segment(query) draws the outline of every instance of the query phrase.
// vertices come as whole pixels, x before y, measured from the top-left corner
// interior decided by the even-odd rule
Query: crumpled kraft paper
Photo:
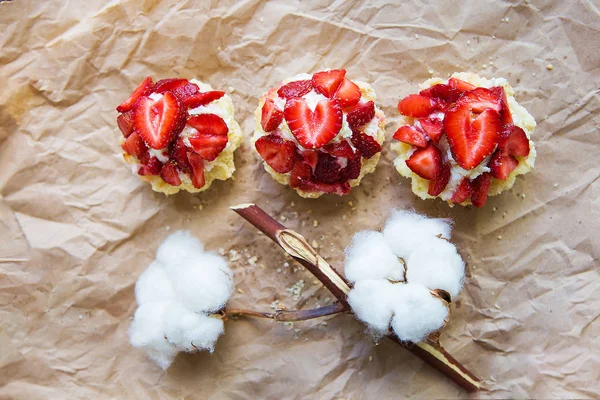
[[[276,299],[291,309],[331,303],[333,296],[256,230],[227,208],[238,203],[255,202],[318,245],[320,253],[341,269],[344,249],[356,230],[380,228],[393,208],[412,208],[432,216],[451,217],[457,222],[453,237],[468,265],[468,279],[441,338],[447,350],[484,381],[488,391],[472,396],[500,398],[600,398],[599,176],[600,74],[600,7],[596,1],[481,1],[449,2],[229,1],[14,1],[0,3],[0,350],[0,399],[81,399],[85,398],[332,399],[464,398],[468,395],[413,355],[387,340],[375,346],[359,323],[346,314],[287,326],[262,320],[229,321],[214,354],[181,355],[165,373],[128,344],[127,332],[134,309],[134,281],[150,262],[159,243],[176,229],[189,229],[211,249],[224,252],[231,261],[237,287],[231,305],[267,310]],[[533,172],[519,179],[513,190],[491,199],[483,209],[450,207],[439,201],[421,201],[410,192],[409,181],[398,176],[391,165],[394,157],[386,143],[377,171],[348,196],[305,201],[267,176],[249,145],[257,96],[289,75],[326,68],[347,68],[349,77],[371,82],[389,119],[388,140],[397,126],[396,103],[431,75],[447,76],[456,71],[476,71],[486,77],[505,76],[516,89],[518,99],[540,123],[534,135],[539,157]],[[236,154],[236,179],[214,184],[209,193],[164,197],[134,177],[121,158],[114,109],[147,74],[156,79],[176,76],[202,79],[232,95],[246,139]],[[286,290],[301,279],[306,286],[297,300]]]

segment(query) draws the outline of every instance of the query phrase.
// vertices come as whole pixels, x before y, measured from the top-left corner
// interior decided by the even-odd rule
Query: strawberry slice
[[[408,144],[423,148],[427,147],[429,142],[427,137],[424,131],[415,126],[407,125],[402,126],[394,133],[393,138]]]
[[[488,109],[492,109],[499,113],[502,111],[502,97],[500,91],[479,87],[475,89],[465,93],[463,95],[457,102],[461,104],[468,105],[473,112],[480,113]]]
[[[119,112],[124,113],[129,111],[133,109],[133,107],[136,102],[140,97],[145,96],[150,93],[151,89],[153,83],[151,77],[146,77],[142,82],[133,92],[127,100],[119,105],[116,109]]]
[[[329,98],[332,98],[341,84],[344,79],[347,70],[341,69],[337,69],[339,70],[334,70],[318,72],[313,74],[312,81],[312,85],[315,90],[320,93]]]
[[[346,168],[342,171],[341,176],[341,181],[345,181],[349,180],[356,179],[360,176],[361,168],[361,161],[360,157],[356,157],[353,159],[349,159]]]
[[[302,158],[304,162],[305,163],[311,167],[312,171],[314,171],[316,167],[316,165],[318,161],[318,157],[319,151],[313,150],[304,150],[300,152]]]
[[[197,85],[190,82],[186,79],[176,78],[170,78],[157,81],[153,86],[152,91],[156,93],[161,93],[172,92],[178,99],[183,100],[193,95],[199,91],[199,87]]]
[[[342,107],[348,107],[356,105],[360,100],[362,93],[359,87],[355,83],[345,77],[336,92],[334,96],[339,102]]]
[[[182,138],[180,136],[177,140],[173,141],[169,149],[169,153],[171,160],[175,162],[179,169],[185,172],[191,172],[192,168],[189,162],[187,155],[188,150],[184,143]]]
[[[487,200],[489,188],[491,183],[491,179],[492,177],[490,173],[484,173],[476,178],[472,183],[473,189],[473,193],[471,197],[471,201],[474,206],[479,208],[484,206]]]
[[[284,140],[280,137],[272,134],[267,136],[263,136],[256,141],[255,146],[256,150],[269,166],[279,173],[286,173],[292,170],[296,156],[296,145],[291,141]]]
[[[456,78],[450,78],[448,82],[448,85],[462,93],[473,90],[477,87],[476,86]]]
[[[473,192],[473,188],[472,183],[467,177],[463,177],[461,181],[455,191],[451,199],[452,203],[459,204],[472,197]]]
[[[455,107],[447,112],[443,122],[445,132],[454,158],[459,165],[464,169],[469,170],[477,166],[490,154],[494,151],[499,138],[500,125],[499,116],[497,112],[491,109],[487,109],[483,112],[471,123],[471,113],[468,106],[459,102]]]
[[[311,178],[311,167],[307,164],[301,161],[295,162],[291,171],[291,175],[290,184],[293,188],[301,188],[305,187],[310,182]]]
[[[505,181],[510,173],[518,166],[518,162],[514,156],[504,154],[499,148],[493,155],[490,161],[489,166],[491,171],[491,175],[495,178],[499,180]]]
[[[406,97],[399,102],[397,107],[399,112],[404,115],[416,118],[420,118],[428,116],[435,108],[436,104],[431,98],[424,96],[416,94],[411,94]]]
[[[160,173],[160,177],[167,183],[172,186],[178,186],[181,184],[181,180],[179,176],[177,168],[175,164],[171,162],[168,162],[162,166]]]
[[[357,130],[353,130],[353,134],[351,140],[355,147],[363,157],[368,159],[372,157],[381,151],[381,145],[371,136]]]
[[[288,100],[291,99],[303,96],[312,90],[312,85],[311,80],[303,80],[291,82],[279,88],[277,92],[279,96]]]
[[[342,125],[342,120],[343,114],[340,105],[336,100],[324,99],[317,104],[314,113],[309,107],[305,99],[301,98],[287,100],[284,112],[284,117],[293,135],[304,148],[311,148],[316,149],[322,147],[333,139],[339,132]]]
[[[443,84],[437,84],[427,89],[424,90],[419,93],[420,95],[433,98],[438,99],[445,103],[452,103],[456,102],[462,93],[458,90],[449,85]]]
[[[437,178],[440,174],[442,170],[442,155],[439,149],[435,145],[431,144],[428,147],[416,150],[405,163],[414,173],[423,178],[429,180]]]
[[[209,91],[207,92],[199,92],[192,95],[184,99],[183,102],[184,106],[190,108],[194,108],[208,104],[214,101],[219,99],[226,94],[222,91]]]
[[[509,105],[507,98],[506,93],[503,87],[494,88],[494,89],[498,89],[501,91],[502,99],[502,110],[500,114],[501,114],[501,122],[503,126],[512,125],[513,123],[512,115],[510,110]]]
[[[201,156],[205,161],[214,161],[226,146],[228,142],[228,129],[227,125],[223,119],[215,114],[199,114],[189,118],[187,123],[198,131],[188,138],[193,150]]]
[[[198,189],[202,188],[205,184],[204,165],[204,161],[202,157],[198,154],[193,151],[188,151],[187,155],[191,168],[191,172],[190,177],[192,181],[193,186]]]
[[[449,162],[445,162],[447,163],[443,164],[440,172],[438,176],[434,179],[429,181],[428,194],[432,196],[437,196],[444,191],[450,179],[451,173],[451,166]]]
[[[133,113],[132,111],[128,111],[128,112],[121,114],[117,117],[117,124],[123,135],[126,139],[132,133],[134,128],[133,125]]]
[[[443,123],[442,119],[434,118],[431,115],[430,117],[424,118],[419,119],[419,122],[423,130],[432,141],[437,144],[443,133]]]
[[[345,139],[343,141],[326,145],[323,149],[325,152],[333,156],[345,158],[349,160],[355,158],[355,154],[352,148],[349,143]]]
[[[330,155],[326,153],[320,152],[318,162],[315,169],[314,175],[317,180],[326,183],[335,183],[339,181],[341,177],[342,167],[337,161],[337,158]]]
[[[176,135],[180,133],[185,124],[186,112],[181,106],[179,101],[175,95],[170,92],[166,92],[160,99],[154,100],[149,97],[140,97],[135,105],[134,114],[134,127],[141,137],[149,147],[156,149],[161,149],[166,147]]]
[[[529,155],[530,149],[529,140],[522,128],[514,125],[509,125],[503,129],[499,143],[499,147],[503,150],[505,154],[525,157]]]
[[[269,98],[267,98],[262,108],[261,127],[266,132],[270,132],[276,129],[281,123],[283,119],[283,112],[278,108],[273,100]]]
[[[133,156],[139,157],[141,155],[147,152],[148,150],[147,146],[137,133],[138,132],[134,132],[122,143],[122,149],[127,153]]]
[[[160,172],[162,168],[162,164],[158,159],[158,158],[154,156],[150,158],[149,158],[147,162],[138,169],[138,174],[141,175],[159,175]]]
[[[362,126],[370,122],[375,116],[375,106],[373,101],[369,101],[364,103],[360,103],[355,106],[348,112],[346,116],[347,122],[349,126],[352,130],[357,129]]]

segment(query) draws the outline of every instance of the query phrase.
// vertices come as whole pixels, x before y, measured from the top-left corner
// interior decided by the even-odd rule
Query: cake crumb
[[[486,69],[488,67],[487,64],[483,64],[482,67],[484,69]]]
[[[230,93],[234,93],[235,92],[235,88],[231,86],[230,87],[229,85],[228,90]]]
[[[553,183],[555,184],[552,186],[557,187],[560,185],[558,183]]]
[[[296,202],[292,201],[291,200],[290,207],[294,207],[295,205],[295,203]]]
[[[315,285],[319,284],[319,280],[315,279],[313,279],[312,283]]]
[[[256,266],[256,261],[257,263],[258,258],[257,256],[253,256],[249,258],[248,257],[248,262],[252,267]]]
[[[342,217],[343,220],[346,220],[347,218],[348,217],[344,214]]]
[[[241,289],[239,288],[237,289],[238,293],[243,294],[244,294],[244,291]]]
[[[353,202],[351,201],[349,201],[348,204],[350,207],[353,207]]]
[[[549,64],[546,66],[547,70],[552,71],[553,69],[553,65],[551,64]]]
[[[319,223],[318,220],[315,219],[313,222],[313,227],[318,227]]]
[[[526,196],[527,195],[523,194],[521,196],[524,200]]]
[[[225,250],[223,248],[219,248],[218,251],[219,254],[223,256],[225,255]]]
[[[373,360],[373,356],[369,356],[368,358],[369,362],[372,362]]]
[[[310,209],[306,212],[309,214],[312,214],[312,209]]]
[[[471,43],[471,41],[470,40],[466,40],[468,41],[466,42],[469,47]]]
[[[236,250],[232,249],[229,252],[229,260],[232,262],[238,261],[240,257],[238,252]]]
[[[286,288],[286,291],[292,295],[293,295],[294,300],[299,300],[299,297],[300,298],[305,285],[304,280],[300,279],[302,280],[298,280],[295,284],[288,288]]]
[[[497,239],[500,240],[502,240],[502,235],[498,235]]]
[[[313,239],[311,244],[313,248],[318,248],[319,246],[316,240],[314,239]]]

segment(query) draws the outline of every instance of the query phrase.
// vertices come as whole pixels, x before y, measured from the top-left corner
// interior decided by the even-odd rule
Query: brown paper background
[[[478,396],[500,398],[600,398],[599,180],[600,68],[600,9],[598,1],[515,1],[429,2],[255,1],[16,1],[0,3],[0,399],[76,399],[85,398],[330,399],[467,398],[466,394],[414,356],[387,340],[375,347],[360,325],[347,315],[296,324],[297,333],[270,321],[229,321],[214,354],[183,355],[164,373],[128,344],[127,332],[134,309],[133,284],[169,231],[189,229],[211,249],[248,251],[232,264],[238,289],[230,304],[266,310],[276,297],[289,307],[309,307],[333,298],[305,272],[283,267],[283,253],[227,207],[244,202],[255,202],[310,239],[316,239],[324,256],[341,268],[343,249],[357,230],[380,228],[394,206],[456,219],[454,239],[468,264],[468,279],[441,339],[451,353],[485,381],[489,391]],[[539,121],[534,137],[539,154],[534,172],[518,180],[513,190],[491,199],[484,209],[451,208],[439,201],[421,201],[411,193],[408,180],[398,176],[392,167],[393,155],[386,144],[378,169],[348,196],[305,200],[273,181],[263,170],[248,144],[258,95],[287,76],[328,67],[345,67],[350,77],[371,82],[389,119],[388,139],[397,127],[396,102],[429,76],[472,70],[487,77],[506,76],[516,89],[518,99]],[[166,198],[133,176],[120,157],[114,109],[145,75],[197,77],[231,93],[246,139],[236,154],[236,180],[215,183],[209,192],[199,195],[181,194]],[[301,278],[308,283],[301,299],[296,303],[285,290]],[[266,268],[251,267],[246,259],[255,254]]]

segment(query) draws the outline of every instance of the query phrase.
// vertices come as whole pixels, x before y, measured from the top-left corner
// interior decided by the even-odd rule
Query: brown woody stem
[[[240,316],[241,317],[252,317],[270,319],[277,321],[302,321],[321,317],[343,312],[347,311],[342,303],[335,303],[328,306],[313,309],[299,310],[292,310],[278,309],[274,312],[263,312],[251,310],[239,309],[226,309],[224,314],[228,317]]]
[[[306,268],[331,291],[345,311],[352,311],[347,301],[347,294],[351,289],[350,283],[330,265],[311,247],[303,236],[296,232],[288,229],[270,216],[259,207],[254,204],[242,204],[231,208],[237,213],[253,225],[281,247],[291,256],[299,262]],[[435,336],[418,343],[405,343],[398,340],[396,336],[390,335],[391,339],[402,346],[451,379],[459,386],[470,392],[475,392],[481,388],[481,383],[476,377],[444,350]]]

